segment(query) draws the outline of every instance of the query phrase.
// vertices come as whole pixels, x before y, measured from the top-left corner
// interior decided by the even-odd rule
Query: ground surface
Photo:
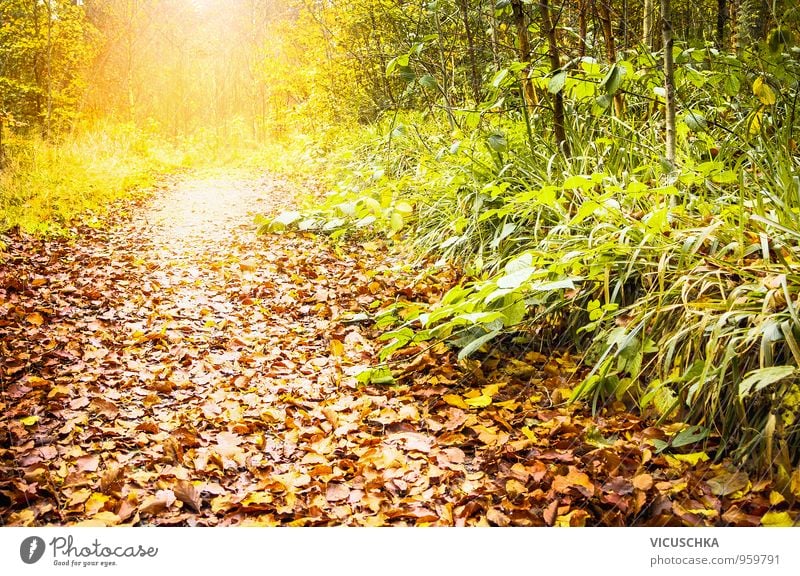
[[[459,367],[445,345],[401,352],[394,367],[397,384],[360,386],[355,374],[375,362],[379,334],[361,314],[396,298],[437,299],[449,278],[417,275],[376,241],[336,247],[307,235],[257,236],[253,216],[289,205],[292,189],[284,182],[248,175],[183,176],[146,200],[122,205],[97,228],[84,228],[72,242],[10,237],[0,274],[0,524],[13,525],[275,525],[495,524],[502,525],[760,524],[786,522],[788,505],[768,479],[755,478],[724,463],[710,464],[700,446],[658,453],[653,441],[666,439],[678,429],[652,427],[616,405],[593,417],[587,410],[559,402],[575,382],[571,358],[530,351],[511,357],[494,356]]]

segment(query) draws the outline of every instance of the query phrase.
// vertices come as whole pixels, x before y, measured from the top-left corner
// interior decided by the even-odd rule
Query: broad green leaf
[[[594,183],[591,179],[581,175],[574,175],[567,178],[564,182],[562,187],[566,190],[576,189],[580,189],[585,191],[590,189],[594,187]]]
[[[739,385],[739,398],[743,400],[753,392],[757,392],[770,385],[778,382],[792,376],[795,372],[796,368],[792,366],[773,366],[754,370],[748,373]]]
[[[413,213],[413,205],[406,201],[400,201],[395,205],[394,210],[405,216]]]
[[[677,434],[669,444],[673,447],[680,447],[690,445],[698,442],[706,438],[709,434],[709,430],[698,426],[690,426]]]
[[[504,80],[506,79],[509,74],[509,69],[505,68],[498,71],[494,76],[491,83],[494,88],[498,88],[502,85]]]
[[[302,218],[302,214],[297,211],[285,211],[280,214],[272,220],[271,225],[273,228],[275,224],[285,227],[290,225],[296,221]]]
[[[564,69],[555,73],[550,80],[548,84],[548,91],[552,94],[556,94],[560,92],[564,87],[567,77],[567,73]]]
[[[503,133],[495,132],[488,137],[488,144],[490,148],[494,151],[498,153],[504,152],[507,150],[508,144],[506,137]]]
[[[514,289],[518,288],[532,276],[536,272],[536,268],[530,267],[516,270],[513,272],[507,274],[498,279],[496,284],[499,289]]]
[[[624,68],[619,67],[616,63],[613,64],[604,78],[601,82],[600,87],[609,96],[613,95],[619,90],[624,72]]]
[[[458,360],[462,360],[480,349],[485,344],[501,333],[501,330],[494,330],[479,337],[471,341],[461,349],[458,355]]]
[[[364,207],[377,216],[380,216],[382,212],[382,208],[379,202],[373,198],[369,197],[363,197],[359,200],[364,206]]]
[[[425,74],[418,79],[418,83],[425,88],[432,90],[434,90],[437,88],[438,84],[434,77],[429,74]]]
[[[526,269],[531,268],[533,264],[533,255],[530,253],[525,253],[513,259],[505,265],[504,269],[507,274]]]

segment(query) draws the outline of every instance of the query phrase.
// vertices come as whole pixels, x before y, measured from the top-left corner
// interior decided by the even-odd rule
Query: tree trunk
[[[661,0],[662,24],[662,30],[664,49],[664,67],[666,102],[666,124],[665,128],[666,138],[666,159],[669,164],[674,167],[676,155],[676,121],[674,73],[673,51],[673,33],[670,6],[670,0]]]
[[[586,56],[588,27],[587,18],[587,14],[590,0],[582,0],[580,3],[578,8],[579,12],[578,16],[579,28],[579,58],[582,59]]]
[[[717,4],[718,6],[717,12],[716,33],[716,47],[721,50],[724,48],[725,28],[728,18],[728,4],[727,0],[718,0]]]
[[[467,0],[459,0],[459,7],[461,11],[468,47],[468,57],[470,68],[470,81],[474,100],[476,104],[481,102],[481,86],[480,77],[478,73],[476,58],[475,42],[473,33],[469,18],[469,10]]]
[[[644,0],[643,17],[643,32],[642,41],[645,47],[649,50],[653,50],[653,39],[654,17],[654,5],[653,0]]]
[[[551,12],[549,0],[540,0],[540,5],[542,16],[543,31],[546,35],[548,40],[548,51],[551,67],[551,71],[555,72],[561,68],[560,56],[556,33],[556,27]],[[553,95],[554,131],[558,147],[566,157],[570,157],[570,148],[566,137],[565,124],[565,116],[563,94],[563,90],[561,90]]]
[[[597,4],[598,16],[601,22],[606,48],[607,59],[612,66],[617,62],[617,50],[613,32],[611,15],[607,4],[604,0]],[[615,93],[613,96],[614,107],[617,117],[622,118],[624,111],[624,102],[621,94]]]
[[[530,78],[530,66],[531,52],[526,19],[521,0],[512,0],[512,12],[517,35],[519,58],[521,62],[525,63],[525,67],[520,72],[520,80],[522,84],[524,100],[529,107],[531,107],[538,103],[533,85]]]

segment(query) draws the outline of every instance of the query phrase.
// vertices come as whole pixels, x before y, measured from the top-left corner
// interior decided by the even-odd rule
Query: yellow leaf
[[[521,432],[525,435],[525,437],[532,441],[537,439],[535,435],[528,426],[525,426],[521,428]]]
[[[489,406],[492,402],[492,398],[486,395],[482,395],[474,398],[470,398],[466,400],[466,404],[472,407],[484,407]]]
[[[44,318],[37,312],[26,315],[26,321],[29,323],[37,326],[41,326],[44,322]]]
[[[97,522],[102,522],[106,526],[115,526],[121,523],[121,518],[117,515],[111,512],[107,511],[103,511],[95,515],[92,519]]]
[[[772,491],[769,496],[770,505],[775,506],[785,501],[784,496],[778,492]]]
[[[793,495],[800,498],[800,467],[798,467],[791,476],[790,481],[790,488]]]
[[[763,104],[770,106],[776,104],[776,97],[773,91],[769,85],[765,83],[763,78],[759,77],[754,82],[752,88],[753,88],[753,92]]]
[[[394,209],[398,212],[405,216],[413,213],[413,206],[409,202],[401,201],[396,204]]]
[[[460,408],[464,409],[468,409],[469,407],[460,396],[453,394],[448,394],[443,397],[443,400],[448,404]]]
[[[760,132],[761,126],[762,111],[759,109],[754,115],[749,125],[749,134],[756,134]]]
[[[506,491],[513,497],[517,495],[526,493],[527,490],[525,485],[521,482],[515,479],[510,479],[506,481],[505,487]]]
[[[26,426],[32,426],[36,424],[40,419],[40,417],[38,416],[30,416],[20,420],[21,423]]]
[[[781,527],[790,527],[794,525],[794,522],[788,512],[767,512],[761,519],[762,526]]]
[[[678,454],[672,455],[676,460],[687,463],[691,465],[696,465],[700,462],[704,462],[709,460],[709,456],[704,452],[695,452],[697,453],[682,454]]]
[[[70,389],[64,386],[56,385],[58,386],[53,386],[48,394],[48,399],[59,397],[68,397],[70,394]]]
[[[498,392],[501,384],[492,384],[486,386],[482,388],[482,395],[491,397],[495,396]]]
[[[93,493],[85,503],[85,510],[88,516],[93,516],[102,510],[109,498],[110,497],[100,493]]]
[[[515,410],[519,407],[519,403],[513,400],[507,400],[505,401],[496,403],[496,407],[497,406],[511,410]]]
[[[330,347],[331,355],[335,357],[342,357],[344,352],[344,346],[342,342],[334,339],[330,343]]]

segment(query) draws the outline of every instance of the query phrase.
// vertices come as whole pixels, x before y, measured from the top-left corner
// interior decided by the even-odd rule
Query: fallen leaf
[[[708,484],[711,488],[711,493],[717,496],[726,496],[742,489],[746,487],[750,480],[744,472],[739,471],[733,473],[727,472],[708,480]]]
[[[790,527],[794,526],[794,521],[788,512],[778,512],[770,511],[763,515],[761,519],[762,526],[781,527]]]
[[[96,454],[79,457],[76,462],[78,472],[92,472],[96,471],[99,465],[100,461],[100,456]]]
[[[201,499],[195,486],[191,482],[184,480],[179,480],[173,489],[174,494],[176,498],[194,510],[194,511],[199,513],[201,508]]]
[[[468,409],[469,407],[462,397],[458,395],[452,394],[447,395],[443,396],[443,400],[447,403],[453,406],[464,409]]]
[[[105,507],[106,503],[110,500],[109,496],[99,493],[92,493],[85,503],[85,511],[88,516],[93,516]]]
[[[644,473],[639,475],[635,476],[632,481],[634,487],[645,492],[652,488],[654,482],[653,477],[649,474]]]
[[[574,466],[570,466],[567,476],[556,476],[553,481],[553,489],[557,492],[562,493],[566,493],[575,488],[586,496],[591,497],[594,493],[594,486],[587,474],[580,471]]]
[[[44,318],[39,312],[34,312],[29,314],[25,316],[27,323],[37,326],[42,326],[44,323]]]
[[[468,406],[477,408],[489,406],[492,402],[492,397],[485,395],[481,395],[476,397],[466,399],[465,402]]]
[[[327,485],[326,492],[326,497],[327,501],[332,502],[336,502],[346,500],[350,494],[350,490],[348,486],[341,484],[332,483]]]

